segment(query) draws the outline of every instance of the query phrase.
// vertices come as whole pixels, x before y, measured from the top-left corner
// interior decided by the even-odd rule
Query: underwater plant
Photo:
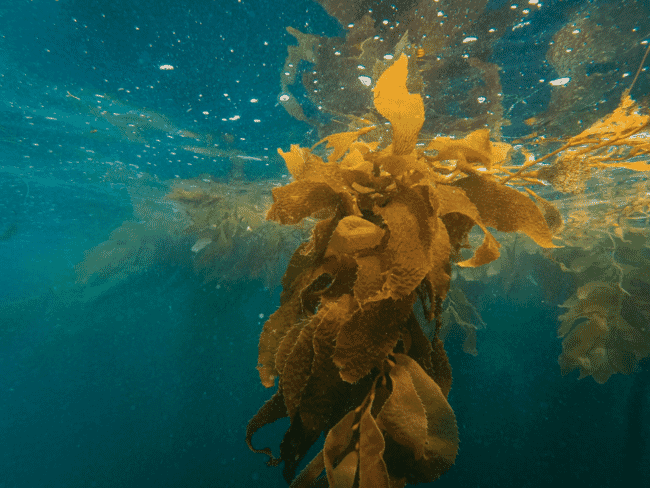
[[[450,287],[451,261],[469,268],[489,263],[499,256],[499,244],[487,228],[526,234],[543,247],[554,248],[553,235],[541,209],[530,197],[497,179],[509,160],[511,145],[491,142],[487,130],[476,130],[463,139],[437,137],[424,146],[416,144],[425,117],[422,97],[407,91],[408,58],[404,54],[378,78],[374,91],[374,106],[392,125],[392,140],[381,149],[381,141],[364,142],[360,137],[374,130],[373,126],[328,136],[324,141],[332,150],[326,162],[310,150],[293,145],[283,156],[295,181],[273,190],[274,202],[266,217],[291,226],[310,216],[319,218],[309,241],[298,246],[284,274],[280,308],[266,321],[260,337],[258,368],[262,384],[272,388],[279,377],[277,391],[250,421],[246,437],[251,449],[271,456],[271,465],[284,461],[284,479],[293,480],[297,466],[321,433],[327,433],[323,449],[293,482],[292,486],[310,486],[325,468],[329,486],[389,487],[435,480],[453,464],[458,448],[458,428],[447,398],[451,385],[451,368],[439,337],[441,306]],[[255,450],[250,441],[260,427],[286,416],[292,421],[281,444],[279,459],[272,456],[270,449]],[[483,242],[467,260],[461,256],[469,231],[477,224],[484,233]],[[418,301],[427,320],[437,320],[433,340],[427,338],[412,308]]]
[[[270,192],[267,186],[239,181],[232,181],[227,184],[216,182],[205,175],[201,178],[175,181],[165,199],[172,200],[191,222],[183,231],[195,239],[191,247],[193,268],[196,274],[202,277],[204,283],[212,283],[229,285],[242,280],[261,279],[270,291],[275,289],[283,273],[283,266],[295,248],[305,237],[309,230],[308,224],[301,228],[289,228],[264,219],[265,209],[270,206]]]
[[[506,234],[523,234],[548,251],[571,244],[572,236],[581,234],[575,221],[565,222],[559,209],[531,187],[553,185],[561,191],[583,193],[585,180],[615,168],[646,172],[650,165],[638,157],[648,156],[648,118],[629,96],[641,68],[615,110],[564,142],[531,135],[527,147],[552,147],[537,158],[524,146],[492,141],[500,132],[502,109],[493,121],[478,118],[465,128],[465,137],[422,137],[426,108],[420,93],[423,61],[404,33],[400,39],[393,34],[395,60],[374,62],[373,113],[362,115],[363,107],[351,106],[350,131],[334,133],[330,127],[318,127],[326,137],[309,150],[293,144],[288,152],[279,151],[294,181],[273,191],[273,202],[266,219],[293,226],[308,218],[318,219],[309,239],[294,252],[282,281],[280,308],[265,322],[259,341],[258,369],[262,385],[278,389],[249,422],[245,439],[252,450],[270,456],[269,466],[284,462],[283,476],[292,487],[394,487],[434,481],[452,466],[458,451],[458,427],[447,397],[452,383],[451,368],[441,339],[443,318],[451,316],[467,332],[465,351],[476,354],[474,327],[453,311],[465,298],[459,291],[445,312],[442,305],[450,290],[452,264],[466,269],[484,266],[498,259],[500,244],[487,227]],[[614,372],[631,373],[639,360],[650,355],[650,338],[646,332],[647,284],[641,273],[627,273],[625,282],[621,266],[613,260],[613,267],[622,271],[618,283],[584,283],[567,303],[559,335],[567,335],[560,364],[564,373],[576,367],[603,383]],[[317,64],[314,75],[327,58],[327,51],[312,37],[291,29],[300,45],[289,50],[286,91],[296,76],[289,68],[304,59]],[[291,421],[275,458],[270,448],[256,449],[251,440],[259,428],[286,417]],[[377,58],[357,30],[373,31],[369,18],[356,19],[345,44],[362,52],[349,58]],[[308,451],[323,433],[325,437],[322,449],[297,476],[295,472]],[[627,199],[626,216],[648,211],[644,198]],[[287,94],[284,107],[296,117],[318,126],[316,120],[308,120]],[[640,310],[634,318],[620,318],[623,298]],[[477,58],[468,64],[489,79],[492,68]],[[626,218],[620,217],[616,235],[624,241]],[[330,151],[325,161],[317,149],[323,142]],[[477,226],[483,234],[476,246],[472,231]],[[345,80],[344,65],[332,70]],[[341,7],[340,16],[357,15]],[[390,121],[390,132],[380,118]]]

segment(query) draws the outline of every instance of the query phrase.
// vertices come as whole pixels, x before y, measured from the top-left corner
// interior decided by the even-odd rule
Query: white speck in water
[[[361,82],[362,84],[366,86],[370,86],[372,82],[372,80],[370,77],[364,76],[359,76],[358,78]]]
[[[567,84],[570,80],[570,78],[566,77],[562,77],[564,78],[560,78],[552,80],[548,83],[551,84],[553,86],[563,86]]]

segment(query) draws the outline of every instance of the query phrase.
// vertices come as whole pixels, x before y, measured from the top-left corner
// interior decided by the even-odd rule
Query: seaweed
[[[280,308],[265,322],[259,341],[258,370],[262,384],[277,391],[249,422],[245,440],[253,451],[269,455],[269,466],[284,462],[283,476],[293,486],[393,487],[434,481],[452,466],[458,451],[458,428],[447,398],[452,382],[451,368],[442,341],[454,323],[466,332],[465,352],[476,354],[476,329],[485,324],[459,288],[451,291],[452,268],[473,269],[496,262],[501,253],[499,239],[509,244],[506,280],[512,280],[523,254],[513,235],[525,234],[527,254],[533,243],[568,270],[580,235],[600,231],[599,240],[610,239],[617,248],[608,252],[611,280],[585,282],[565,305],[559,336],[566,336],[560,361],[563,374],[576,367],[603,383],[614,372],[631,373],[640,359],[650,355],[650,338],[646,332],[650,271],[634,270],[613,255],[626,249],[634,262],[645,263],[645,233],[634,227],[634,220],[648,216],[647,198],[642,189],[605,202],[601,229],[575,217],[579,214],[548,200],[532,188],[553,185],[561,191],[582,192],[589,177],[611,178],[612,171],[647,171],[649,119],[629,96],[639,72],[613,112],[560,143],[540,137],[529,140],[526,148],[493,140],[500,135],[503,110],[491,111],[491,131],[483,122],[466,124],[464,137],[427,136],[427,109],[421,94],[425,85],[421,58],[404,29],[383,33],[393,41],[395,60],[378,60],[371,36],[381,29],[369,16],[340,2],[322,2],[331,14],[350,23],[341,58],[334,70],[345,80],[346,59],[374,58],[373,112],[350,107],[348,131],[337,133],[321,126],[324,138],[309,149],[293,144],[288,152],[279,150],[294,181],[273,189],[273,203],[265,217],[291,227],[315,219],[310,238],[295,250],[283,278]],[[291,421],[276,458],[270,448],[256,449],[251,440],[258,429],[285,416]],[[315,42],[294,32],[310,61],[319,65],[334,41]],[[497,70],[478,55],[468,63],[498,88]],[[322,433],[326,438],[322,449],[296,478],[297,467]],[[422,2],[407,2],[399,5],[404,11]],[[476,16],[486,5],[475,1]],[[530,151],[550,148],[537,157]],[[529,263],[520,268],[530,277]],[[542,286],[558,286],[547,279]]]
[[[279,377],[276,395],[252,418],[246,435],[250,448],[270,455],[270,464],[285,463],[284,476],[291,483],[298,463],[321,433],[327,433],[324,448],[291,485],[310,486],[325,468],[329,486],[396,486],[435,480],[453,464],[458,448],[458,429],[447,397],[451,384],[451,369],[440,338],[443,302],[449,290],[452,260],[467,268],[487,264],[499,257],[499,244],[486,227],[506,232],[522,232],[544,247],[554,248],[553,235],[540,208],[528,195],[499,181],[496,176],[509,157],[509,145],[490,142],[487,131],[477,131],[462,139],[436,138],[426,146],[416,145],[425,118],[422,97],[407,90],[408,58],[403,54],[381,76],[374,89],[375,109],[392,124],[390,144],[364,142],[362,137],[371,135],[372,127],[329,136],[319,142],[333,149],[326,162],[312,150],[293,145],[290,152],[281,152],[295,181],[273,190],[273,203],[266,217],[292,226],[309,217],[318,219],[309,241],[296,250],[284,276],[280,308],[266,321],[260,338],[258,368],[262,384],[272,388]],[[283,439],[279,459],[268,449],[258,450],[252,447],[252,436],[258,429],[284,416],[292,421]],[[475,224],[485,235],[469,259],[462,259],[459,252]],[[413,309],[418,297],[426,320],[436,322],[432,340],[427,338]]]
[[[580,379],[590,375],[599,383],[605,383],[611,375],[616,373],[631,374],[638,365],[639,360],[650,356],[650,335],[646,327],[649,318],[650,297],[647,293],[647,266],[641,274],[635,273],[629,283],[637,286],[631,293],[613,283],[592,281],[579,288],[576,294],[563,304],[569,310],[560,317],[561,325],[558,331],[558,336],[563,337],[562,352],[558,360],[563,375],[577,368],[580,370]]]
[[[317,127],[321,138],[340,130],[340,124],[357,117],[372,119],[374,115],[372,87],[387,67],[402,54],[410,56],[408,86],[411,92],[426,93],[426,118],[423,132],[432,133],[470,132],[487,126],[496,138],[500,135],[502,126],[508,124],[504,114],[499,67],[489,61],[495,43],[521,20],[519,13],[505,4],[496,9],[489,9],[487,0],[466,0],[462,2],[417,0],[395,1],[389,5],[374,1],[356,1],[346,2],[319,0],[326,11],[340,22],[346,31],[345,37],[329,38],[302,33],[295,29],[287,29],[298,41],[298,46],[290,46],[280,77],[280,102],[292,116]],[[291,94],[297,82],[302,82],[307,97],[299,99]],[[320,117],[307,118],[304,114],[312,107],[317,107]],[[462,110],[463,116],[458,116],[457,109]],[[300,68],[300,61],[309,69]],[[416,58],[419,49],[424,54]]]
[[[282,266],[297,244],[301,242],[309,230],[309,224],[305,222],[301,229],[284,227],[264,219],[265,210],[270,205],[271,197],[268,187],[257,184],[238,181],[219,183],[204,175],[204,177],[190,180],[176,180],[166,198],[172,201],[185,213],[190,223],[183,231],[194,239],[191,246],[193,267],[196,274],[202,277],[203,283],[229,286],[242,280],[260,279],[270,292],[275,289],[283,273]]]

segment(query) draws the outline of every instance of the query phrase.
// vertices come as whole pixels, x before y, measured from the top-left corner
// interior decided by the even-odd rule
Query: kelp
[[[563,375],[577,368],[580,370],[580,378],[590,375],[599,383],[605,383],[613,373],[630,374],[634,372],[640,359],[650,356],[650,333],[647,328],[650,317],[650,285],[648,275],[650,267],[646,266],[631,273],[619,284],[594,281],[588,283],[578,289],[577,293],[562,305],[568,311],[560,317],[561,325],[558,331],[558,336],[563,337],[562,352],[558,360]]]
[[[193,254],[193,266],[196,273],[202,277],[204,283],[213,283],[221,285],[229,285],[242,280],[259,279],[271,290],[277,286],[283,273],[282,267],[297,244],[303,240],[310,227],[307,223],[300,229],[282,227],[264,219],[264,213],[270,205],[271,197],[268,186],[254,183],[246,184],[242,182],[219,183],[206,176],[201,178],[175,181],[166,198],[175,202],[186,215],[190,223],[185,229],[185,233],[193,237],[194,241],[190,247]]]
[[[314,219],[309,239],[294,251],[283,278],[280,308],[265,322],[259,341],[258,371],[262,384],[277,391],[249,422],[245,438],[251,450],[269,455],[269,466],[284,463],[283,476],[292,487],[393,487],[434,481],[451,467],[458,452],[458,428],[448,397],[453,377],[442,340],[455,324],[466,332],[465,352],[476,354],[475,332],[483,321],[459,288],[451,289],[452,270],[477,269],[497,262],[502,253],[500,240],[509,244],[502,263],[512,283],[517,269],[535,285],[530,266],[516,266],[533,244],[566,270],[579,267],[572,259],[586,250],[575,243],[579,236],[599,231],[599,243],[609,238],[617,247],[603,266],[614,270],[600,281],[585,275],[574,296],[566,302],[559,335],[565,337],[560,363],[563,374],[575,368],[603,383],[612,373],[630,373],[650,352],[650,339],[647,335],[650,269],[632,270],[617,253],[629,248],[636,262],[645,262],[647,245],[638,243],[647,234],[634,228],[633,220],[648,214],[647,197],[642,191],[608,202],[599,216],[609,215],[600,228],[580,219],[580,209],[558,208],[548,188],[580,195],[590,178],[610,178],[618,172],[647,171],[649,118],[630,96],[632,85],[622,94],[618,107],[559,140],[533,135],[522,146],[499,141],[506,113],[503,108],[498,67],[488,61],[492,43],[517,21],[509,5],[486,11],[487,2],[395,2],[389,10],[373,3],[371,11],[357,2],[321,2],[328,12],[348,27],[345,39],[327,39],[290,30],[299,43],[290,50],[284,69],[280,100],[292,115],[318,127],[322,139],[310,149],[291,144],[290,151],[279,150],[293,181],[276,189],[266,218],[291,227]],[[318,115],[309,119],[290,91],[298,79],[300,60],[313,64],[301,79],[316,109],[346,119],[343,130]],[[271,448],[253,448],[253,436],[260,428],[283,417],[291,421],[276,456]],[[310,448],[323,435],[323,448],[296,477],[296,472]],[[459,112],[447,109],[446,103],[463,109]],[[547,279],[542,286],[558,286]],[[623,216],[613,217],[623,207]]]
[[[474,310],[459,289],[442,307],[450,291],[452,264],[469,270],[495,262],[500,257],[500,244],[488,227],[507,234],[520,233],[544,249],[556,249],[565,240],[564,256],[570,255],[573,236],[589,228],[564,209],[566,224],[561,210],[530,187],[554,184],[562,190],[578,191],[587,177],[617,170],[648,170],[648,164],[638,158],[648,154],[647,130],[650,118],[641,113],[626,91],[617,110],[538,159],[529,150],[492,140],[488,129],[475,129],[462,138],[436,137],[423,144],[417,142],[426,120],[423,99],[409,90],[410,63],[404,53],[379,76],[373,90],[375,110],[390,122],[391,131],[370,124],[378,117],[357,118],[354,130],[328,135],[310,150],[293,144],[287,153],[280,150],[294,181],[275,190],[267,218],[291,226],[310,218],[318,220],[308,241],[297,248],[284,275],[280,308],[266,321],[260,338],[258,368],[262,385],[278,390],[250,421],[246,437],[250,449],[268,454],[272,466],[284,461],[284,478],[294,486],[396,486],[435,480],[453,464],[458,450],[458,433],[453,412],[446,399],[451,385],[451,369],[441,340],[454,322],[466,332],[465,351],[476,354],[475,329],[483,324],[477,312],[469,323],[467,310]],[[559,335],[566,336],[560,361],[563,374],[574,368],[602,383],[615,372],[629,373],[650,351],[650,339],[646,332],[650,271],[631,271],[613,260],[618,280],[585,283],[566,304]],[[624,209],[616,221],[606,221],[620,229],[603,235],[620,240],[634,230],[625,223],[648,213],[647,196],[639,189],[634,197],[620,198]],[[258,429],[285,416],[291,420],[276,458],[270,448],[254,449],[251,438]],[[326,442],[317,456],[295,477],[299,463],[322,433]],[[315,150],[324,144],[330,151],[326,161]],[[530,146],[542,146],[546,141],[539,137]],[[609,203],[604,215],[617,214]],[[519,260],[513,248],[508,260]],[[471,230],[480,228],[479,242]]]
[[[489,61],[494,43],[521,21],[521,12],[505,4],[496,9],[488,9],[486,0],[443,1],[415,0],[400,0],[385,5],[381,2],[339,1],[319,0],[320,4],[347,29],[344,38],[332,38],[303,33],[293,28],[286,29],[299,43],[290,47],[280,77],[280,102],[291,115],[318,128],[321,138],[338,131],[341,123],[349,123],[354,126],[358,118],[373,119],[373,86],[387,67],[402,54],[410,56],[408,86],[411,92],[425,93],[427,118],[423,129],[425,133],[443,133],[466,132],[486,127],[498,138],[502,126],[508,124],[504,112],[499,67]],[[294,94],[304,90],[306,97],[298,97]],[[418,49],[424,53],[423,57],[415,58]],[[296,83],[302,83],[303,87],[297,88]]]
[[[527,163],[513,175],[519,176],[531,167],[546,159],[552,160],[551,166],[535,171],[528,172],[529,177],[542,179],[549,182],[560,191],[578,193],[584,190],[586,181],[600,170],[615,168],[624,168],[636,171],[650,171],[650,164],[642,160],[632,159],[650,155],[650,145],[647,138],[642,135],[650,126],[650,116],[641,113],[638,106],[626,91],[618,106],[612,113],[597,121],[579,134],[571,138],[559,148],[549,153],[542,159]]]
[[[246,438],[252,450],[270,455],[270,464],[285,463],[284,476],[291,483],[299,463],[322,432],[327,434],[323,449],[291,486],[312,486],[324,468],[330,486],[394,486],[435,480],[453,464],[458,448],[458,432],[453,412],[446,399],[451,385],[451,370],[440,337],[442,304],[450,287],[451,261],[466,267],[477,267],[499,258],[499,245],[487,226],[506,232],[522,232],[544,247],[554,248],[552,233],[538,205],[526,194],[496,179],[509,159],[510,146],[491,142],[483,130],[462,139],[437,138],[424,147],[415,145],[424,120],[422,99],[407,90],[408,59],[404,54],[383,73],[374,90],[376,110],[391,122],[392,140],[383,149],[361,140],[366,130],[329,136],[321,142],[333,148],[327,163],[312,151],[294,145],[288,153],[280,151],[295,181],[273,190],[273,203],[266,217],[284,224],[296,224],[309,217],[318,219],[309,241],[296,250],[284,275],[280,307],[266,322],[260,337],[258,369],[263,386],[273,387],[278,377],[276,395],[251,419]],[[280,457],[273,457],[270,449],[253,449],[252,436],[260,427],[284,416],[292,421],[281,444]],[[472,227],[479,226],[484,238],[468,259],[460,257]],[[427,338],[412,308],[418,299],[426,321],[436,320],[433,341]]]
[[[107,239],[84,252],[84,259],[75,264],[76,283],[83,286],[83,299],[87,300],[100,294],[131,277],[147,271],[158,264],[172,261],[180,264],[184,262],[183,252],[187,245],[184,230],[191,223],[184,214],[175,211],[175,205],[164,198],[167,187],[145,173],[137,174],[126,165],[116,162],[110,168],[105,178],[125,184],[133,209],[133,218],[125,221],[110,233]]]
[[[581,378],[591,375],[597,382],[603,383],[615,373],[632,374],[640,361],[650,356],[650,337],[648,333],[650,302],[650,234],[647,226],[634,225],[638,218],[647,220],[647,193],[640,190],[646,186],[642,183],[627,188],[627,195],[621,188],[603,192],[610,195],[611,200],[596,199],[593,194],[585,201],[592,202],[587,212],[582,199],[572,203],[580,206],[570,214],[571,218],[567,220],[566,247],[555,252],[553,257],[574,280],[577,290],[561,307],[569,309],[561,318],[557,336],[563,338],[562,351],[558,361],[564,375],[578,367]]]
[[[265,220],[264,215],[271,202],[270,187],[266,184],[232,181],[228,184],[215,181],[208,175],[186,180],[175,180],[170,184],[146,180],[146,176],[131,179],[128,172],[117,171],[111,177],[127,184],[127,188],[131,196],[135,220],[128,220],[112,231],[108,239],[86,252],[84,259],[75,266],[78,283],[102,291],[131,276],[147,270],[156,264],[170,260],[190,265],[205,284],[230,286],[243,280],[260,280],[271,292],[279,285],[286,263],[297,245],[304,240],[310,229],[310,222],[306,222],[299,228],[283,227],[274,222]]]

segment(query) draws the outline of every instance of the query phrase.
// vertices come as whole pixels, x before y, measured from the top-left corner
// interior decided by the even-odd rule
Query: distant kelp
[[[260,278],[270,290],[279,285],[283,266],[294,248],[303,240],[310,226],[305,225],[303,230],[284,228],[272,222],[265,221],[264,215],[271,202],[270,183],[236,181],[229,183],[220,183],[207,178],[175,181],[167,198],[177,203],[191,223],[184,231],[196,240],[190,249],[194,253],[193,262],[196,273],[202,277],[205,283],[228,284]]]

